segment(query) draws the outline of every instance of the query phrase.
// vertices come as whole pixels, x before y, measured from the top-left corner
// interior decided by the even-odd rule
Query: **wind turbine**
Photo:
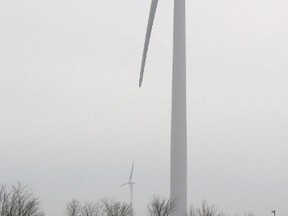
[[[173,47],[173,61],[172,84],[172,104],[171,127],[171,137],[170,182],[170,200],[175,202],[175,209],[171,212],[171,216],[182,216],[186,215],[187,207],[187,128],[186,105],[186,38],[185,15],[185,0],[174,0]],[[141,87],[143,79],[143,75],[145,66],[150,38],[153,24],[158,3],[158,0],[152,0],[150,10],[142,59],[139,83],[139,87]]]
[[[134,162],[135,160],[133,159],[132,167],[131,169],[130,176],[128,182],[122,184],[121,187],[126,186],[124,185],[129,185],[130,189],[130,206],[133,207],[133,186],[135,183],[136,182],[132,182],[133,173],[134,167]]]

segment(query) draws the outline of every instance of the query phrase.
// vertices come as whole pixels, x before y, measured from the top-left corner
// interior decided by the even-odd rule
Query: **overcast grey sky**
[[[63,215],[66,202],[73,197],[85,201],[95,201],[105,196],[129,202],[128,188],[118,187],[128,179],[132,160],[135,157],[135,203],[137,215],[143,216],[146,204],[154,194],[169,196],[170,113],[171,91],[172,21],[173,1],[160,1],[153,30],[143,86],[138,89],[138,80],[146,26],[150,4],[149,0],[0,0],[0,183],[11,183],[19,181],[30,185],[36,195],[40,198],[48,216]],[[204,199],[216,204],[219,209],[231,214],[253,211],[257,216],[269,216],[274,208],[279,216],[288,214],[288,75],[288,1],[281,0],[187,0],[187,58],[188,142],[188,204],[198,204]]]

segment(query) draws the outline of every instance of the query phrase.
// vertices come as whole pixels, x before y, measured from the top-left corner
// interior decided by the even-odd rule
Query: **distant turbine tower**
[[[132,179],[134,167],[134,162],[135,160],[133,159],[132,167],[129,179],[130,180],[126,183],[124,183],[120,186],[123,187],[121,186],[129,185],[130,189],[130,206],[133,207],[133,186],[135,183],[136,182],[132,182]]]
[[[186,215],[187,207],[187,135],[186,102],[186,57],[185,8],[185,0],[174,0],[173,48],[173,64],[172,87],[172,108],[171,131],[171,138],[170,183],[170,199],[175,201],[176,207],[171,213],[171,216],[182,216]],[[158,0],[152,0],[147,28],[142,60],[139,83],[140,88],[142,84],[143,76],[147,55],[150,38],[156,10],[158,4]]]

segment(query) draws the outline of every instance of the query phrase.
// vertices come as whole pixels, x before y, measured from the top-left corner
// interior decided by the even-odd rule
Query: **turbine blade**
[[[132,208],[133,204],[133,184],[131,184],[130,187],[130,205]]]
[[[120,187],[127,185],[129,183],[123,183]]]
[[[145,40],[143,52],[142,56],[142,60],[140,74],[139,83],[139,87],[141,87],[143,79],[144,70],[146,62],[147,55],[150,39],[153,25],[156,11],[158,3],[158,0],[152,0],[151,4],[149,17],[147,27]]]
[[[133,162],[131,171],[129,179],[129,183],[131,183],[133,173],[134,167],[134,162],[135,160],[133,158]]]

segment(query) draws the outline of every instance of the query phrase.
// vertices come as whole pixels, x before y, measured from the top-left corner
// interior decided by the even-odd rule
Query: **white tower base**
[[[187,131],[186,108],[186,43],[185,20],[185,0],[174,0],[174,17],[173,50],[173,68],[172,91],[172,108],[171,131],[171,157],[170,190],[170,197],[171,201],[175,201],[175,207],[171,213],[171,216],[185,216],[187,213]]]

